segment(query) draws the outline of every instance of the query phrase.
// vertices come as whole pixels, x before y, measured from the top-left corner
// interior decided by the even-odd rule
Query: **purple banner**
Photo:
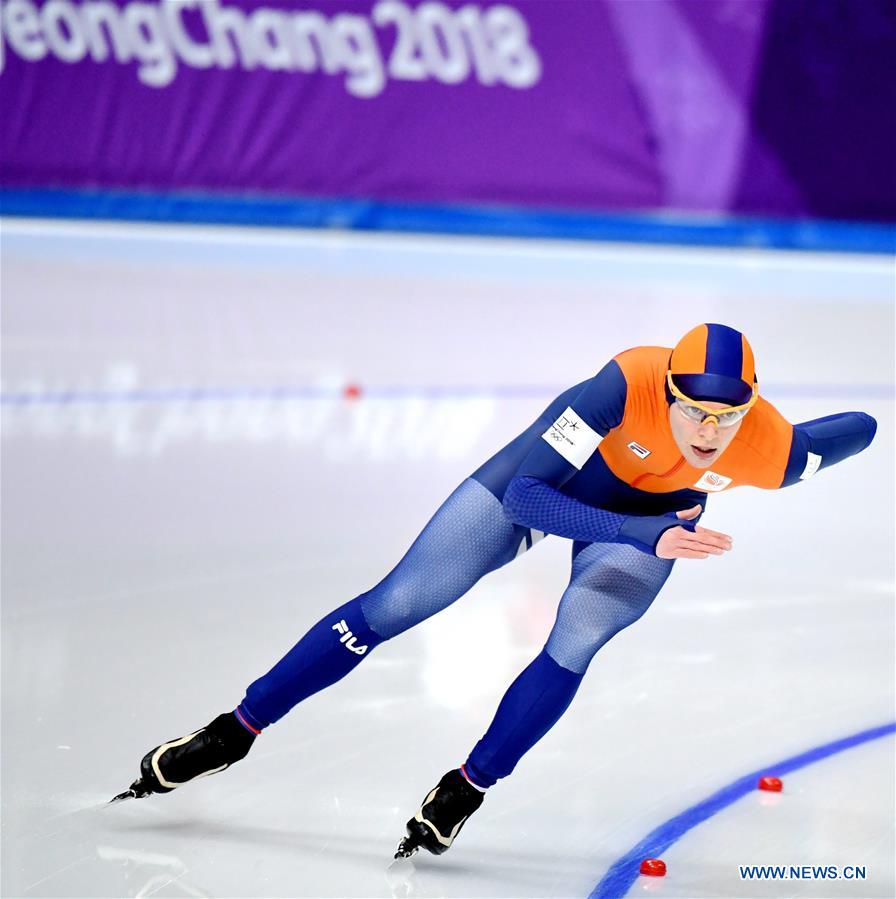
[[[894,4],[887,0],[844,3],[828,0],[519,0],[509,3],[382,0],[44,0],[4,0],[1,14],[2,186],[242,193],[601,210],[673,210],[888,220],[896,218],[894,111],[896,105]]]

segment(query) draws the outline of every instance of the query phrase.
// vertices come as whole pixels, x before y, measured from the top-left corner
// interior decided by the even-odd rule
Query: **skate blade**
[[[152,791],[146,788],[142,780],[138,779],[126,790],[118,794],[109,800],[107,804],[113,804],[132,799],[140,799],[149,795]]]
[[[405,837],[400,840],[393,859],[407,859],[414,855],[419,849],[419,845],[410,837]]]

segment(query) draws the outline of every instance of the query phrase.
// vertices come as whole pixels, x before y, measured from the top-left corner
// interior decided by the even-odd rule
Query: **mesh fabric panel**
[[[480,578],[514,558],[527,532],[526,528],[513,524],[504,514],[501,502],[486,488],[473,479],[466,479],[445,501],[395,568],[375,587],[360,597],[363,614],[371,629],[384,638],[391,638],[445,608],[466,593]]]
[[[518,523],[563,537],[591,542],[600,541],[617,541],[621,525],[626,521],[626,516],[588,505],[564,494],[537,478],[526,476],[512,478],[504,497],[504,508],[508,516]]]
[[[545,647],[549,655],[559,664],[573,672],[584,673],[595,653],[617,633],[641,617],[653,601],[672,570],[673,562],[646,555],[633,547],[625,545],[595,543],[584,548],[575,558],[570,582],[561,599],[556,620]]]

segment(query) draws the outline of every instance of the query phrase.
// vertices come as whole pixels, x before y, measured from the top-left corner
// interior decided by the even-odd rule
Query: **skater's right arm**
[[[612,430],[620,425],[624,417],[628,387],[622,370],[616,360],[612,360],[587,382],[566,409],[562,411],[536,442],[516,472],[517,476],[532,476],[550,486],[558,489],[579,472],[597,449],[599,443]]]
[[[626,516],[584,503],[562,493],[559,488],[580,470],[597,449],[600,440],[621,423],[624,415],[627,385],[619,364],[613,360],[588,382],[581,392],[535,444],[508,485],[504,497],[504,512],[515,523],[547,533],[582,541],[627,543],[648,554],[671,558],[687,557],[704,558],[692,544],[697,540],[701,545],[699,552],[712,553],[724,551],[720,543],[716,546],[714,532],[699,530],[690,519],[700,515],[700,506],[679,518],[676,513],[658,516]],[[672,529],[676,531],[667,538],[659,545],[664,533]]]
[[[648,554],[664,558],[706,558],[706,554],[720,554],[730,548],[730,539],[713,531],[697,527],[692,519],[697,518],[703,510],[699,505],[685,511],[655,516],[627,516],[589,505],[566,495],[535,477],[517,475],[510,482],[504,497],[504,513],[514,522],[530,528],[568,538],[588,542],[612,542],[629,544]]]

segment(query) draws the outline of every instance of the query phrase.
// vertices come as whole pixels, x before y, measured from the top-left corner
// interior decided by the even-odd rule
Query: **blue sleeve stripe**
[[[610,360],[595,376],[583,392],[582,398],[583,404],[581,408],[579,404],[573,406],[576,412],[585,417],[589,424],[604,437],[614,428],[619,426],[624,418],[627,395],[627,382],[621,368],[616,360]]]
[[[799,478],[806,464],[809,447],[809,437],[796,425],[792,432],[792,440],[787,465],[780,487],[790,486],[798,482]]]

